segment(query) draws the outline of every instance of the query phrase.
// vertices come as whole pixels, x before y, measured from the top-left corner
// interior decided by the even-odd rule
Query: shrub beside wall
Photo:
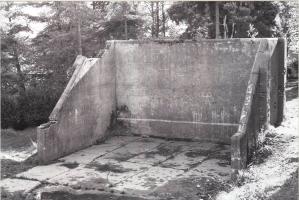
[[[290,79],[298,79],[298,60],[292,60],[289,64],[288,62],[287,73],[287,78]]]
[[[23,129],[30,126],[37,126],[48,121],[48,118],[56,103],[57,102],[62,91],[60,90],[49,89],[39,88],[28,88],[24,96],[1,95],[1,128],[7,128],[11,127],[17,129]]]

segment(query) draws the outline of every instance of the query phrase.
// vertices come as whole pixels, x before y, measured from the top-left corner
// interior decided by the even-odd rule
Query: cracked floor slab
[[[33,180],[44,181],[59,175],[64,173],[70,170],[69,168],[62,166],[62,163],[54,163],[56,164],[44,165],[38,166],[30,169],[26,171],[16,175],[16,177],[20,178],[29,179]]]
[[[142,138],[142,139],[135,141],[129,143],[119,148],[114,151],[110,152],[104,156],[103,155],[103,159],[110,159],[118,161],[127,161],[134,157],[143,153],[145,153],[159,146],[162,141],[160,140],[149,138]]]
[[[135,176],[131,176],[131,177],[123,181],[122,181],[115,186],[115,189],[120,190],[135,190],[148,191],[160,186],[161,186],[166,183],[170,180],[174,179],[182,175],[184,172],[183,170],[179,170],[170,168],[154,167],[152,167],[148,169],[136,174]]]
[[[153,191],[171,182],[185,178],[209,176],[225,180],[230,178],[230,170],[228,152],[229,154],[229,145],[221,145],[205,142],[197,142],[173,141],[155,138],[148,138],[128,136],[117,136],[109,139],[101,144],[95,145],[88,148],[59,159],[58,163],[42,166],[38,166],[21,173],[16,176],[17,178],[37,181],[37,183],[42,182],[45,186],[59,186],[77,191],[113,191],[120,194],[124,193],[132,195],[150,194]],[[42,192],[42,187],[38,189]]]
[[[39,181],[28,180],[22,179],[12,178],[9,178],[1,180],[0,185],[0,187],[6,191],[7,192],[14,193],[16,192],[27,193],[31,191],[37,187],[41,184]]]

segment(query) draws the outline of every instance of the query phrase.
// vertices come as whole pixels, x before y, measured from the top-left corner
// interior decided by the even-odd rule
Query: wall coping
[[[222,42],[226,41],[231,42],[241,41],[239,42],[246,41],[258,41],[265,40],[274,41],[282,38],[230,38],[228,39],[202,39],[192,40],[174,39],[150,39],[132,40],[107,40],[108,43],[114,43],[112,42],[119,43],[133,44],[138,43],[149,43],[153,42],[162,43],[192,43],[211,42]]]

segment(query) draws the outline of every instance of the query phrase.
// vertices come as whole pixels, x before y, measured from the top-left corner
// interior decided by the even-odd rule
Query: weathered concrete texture
[[[123,195],[145,197],[149,197],[145,199],[161,199],[159,198],[151,198],[151,193],[167,185],[171,182],[179,179],[183,179],[190,182],[189,178],[198,178],[207,177],[212,178],[220,182],[227,181],[230,177],[230,146],[204,142],[169,141],[161,139],[124,136],[110,138],[101,145],[95,145],[60,159],[59,162],[53,164],[35,167],[17,175],[17,181],[30,180],[35,186],[44,183],[35,192],[42,192],[47,191],[48,186],[56,186],[59,190],[72,189],[76,191],[96,192],[108,192],[112,191],[116,195]],[[9,178],[1,182],[2,185],[14,185]],[[82,157],[89,158],[81,160],[79,152]],[[30,184],[28,188],[32,188]]]
[[[40,185],[41,185],[41,183],[37,181],[32,180],[28,180],[12,178],[6,178],[8,179],[1,180],[0,184],[1,190],[5,190],[0,192],[2,193],[3,195],[4,191],[10,193],[18,193],[25,194],[31,191]]]
[[[285,45],[284,47],[285,41],[283,40],[271,39],[273,40],[265,39],[261,39],[258,50],[256,55],[251,74],[249,80],[242,110],[238,129],[237,133],[232,136],[231,141],[231,165],[234,170],[238,170],[246,167],[249,158],[253,153],[257,146],[257,142],[262,141],[264,132],[268,127],[270,123],[278,126],[282,121],[284,111],[285,91],[284,93],[285,77]],[[279,50],[282,56],[278,55]]]
[[[286,97],[285,93],[287,69],[287,63],[286,65],[287,59],[287,48],[286,46],[287,44],[285,39],[278,39],[277,44],[274,48],[271,57],[271,80],[272,78],[271,85],[271,112],[270,121],[272,125],[278,126],[281,124],[284,118],[284,114]]]
[[[45,166],[39,166],[32,168],[27,171],[23,173],[18,174],[16,177],[21,178],[33,179],[34,180],[43,181],[47,180],[64,173],[68,171],[69,169],[69,168],[62,166],[58,163],[57,164],[53,164]]]
[[[38,138],[38,153],[41,161],[47,162],[79,150],[91,145],[100,140],[104,140],[108,134],[107,129],[115,119],[124,123],[129,128],[129,132],[142,135],[208,141],[227,144],[232,143],[232,161],[234,168],[240,168],[247,165],[247,158],[254,150],[260,130],[268,128],[270,122],[275,125],[279,125],[282,120],[284,104],[285,64],[285,41],[276,39],[231,39],[227,40],[179,41],[110,41],[107,49],[101,58],[93,58],[89,59],[79,56],[75,62],[76,69],[68,85],[50,116],[50,122],[39,127]],[[118,157],[137,155],[142,159],[139,150],[131,152],[122,147],[117,155],[113,155],[113,159]],[[94,159],[91,155],[82,157],[82,164]],[[159,155],[150,159],[159,163],[163,157]],[[116,149],[106,149],[102,154],[108,153]],[[147,151],[156,147],[149,144]]]
[[[87,147],[95,143],[96,141],[105,137],[105,133],[109,125],[112,112],[115,108],[115,74],[114,61],[112,56],[113,52],[113,48],[111,46],[105,53],[101,59],[94,58],[90,59],[80,56],[78,56],[75,62],[75,71],[65,90],[50,116],[50,123],[42,125],[38,128],[38,154],[41,162],[47,162],[58,158],[62,156],[79,150]]]
[[[124,105],[128,106],[129,115],[118,119],[129,121],[133,131],[140,134],[154,135],[169,138],[181,138],[204,139],[213,141],[230,143],[230,137],[236,132],[244,99],[245,92],[259,42],[255,40],[221,40],[217,41],[209,40],[198,42],[168,43],[142,42],[117,42],[115,47],[117,75],[117,104],[119,108]]]

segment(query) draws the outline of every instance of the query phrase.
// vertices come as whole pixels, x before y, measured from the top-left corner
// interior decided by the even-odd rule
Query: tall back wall
[[[115,42],[117,78],[116,90],[118,107],[127,106],[129,112],[127,116],[118,118],[130,123],[131,130],[138,134],[146,134],[169,138],[180,138],[208,140],[229,143],[232,135],[237,129],[249,77],[258,47],[260,41],[246,40],[207,40],[199,42],[167,43],[129,41]]]

